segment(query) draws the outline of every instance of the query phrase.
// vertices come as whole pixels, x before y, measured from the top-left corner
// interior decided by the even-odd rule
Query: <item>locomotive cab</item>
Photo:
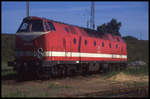
[[[50,28],[50,27],[47,22],[47,21],[41,18],[33,17],[27,17],[23,19],[23,21],[20,26],[17,32],[16,33],[16,54],[15,61],[11,62],[8,62],[8,66],[13,66],[15,70],[16,69],[21,67],[20,66],[24,67],[26,65],[27,66],[34,67],[31,65],[40,65],[42,63],[44,55],[44,51],[46,47],[45,42],[45,35],[50,32],[52,32],[51,30],[55,27]],[[31,69],[30,67],[29,69]]]

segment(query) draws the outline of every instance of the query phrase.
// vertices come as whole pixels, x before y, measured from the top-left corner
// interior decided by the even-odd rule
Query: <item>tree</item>
[[[108,30],[105,29],[107,29],[106,26],[105,22],[104,24],[103,24],[97,28],[97,31],[101,32],[99,33],[103,33]]]
[[[113,35],[120,35],[121,36],[120,32],[119,31],[121,26],[121,22],[117,22],[117,20],[116,19],[112,19],[109,23],[105,24],[105,23],[100,26],[97,27],[97,31],[100,33],[111,33]]]
[[[139,40],[135,37],[131,36],[126,36],[122,38],[125,40]]]

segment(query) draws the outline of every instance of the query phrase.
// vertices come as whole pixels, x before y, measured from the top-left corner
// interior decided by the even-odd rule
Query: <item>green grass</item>
[[[135,87],[138,86],[148,86],[150,84],[147,82],[134,82]]]
[[[114,71],[116,70],[110,72],[106,74],[105,73],[106,79],[110,78],[115,75],[119,74],[121,71]]]
[[[122,72],[128,75],[136,75],[134,76],[143,75],[148,75],[149,73],[149,69],[148,65],[144,65],[146,66],[141,66],[138,68],[131,66],[125,69],[126,70],[115,71],[115,70],[110,72],[106,74],[103,74],[106,76],[106,80],[108,78],[110,78],[115,75],[120,74],[118,73]]]
[[[16,72],[12,70],[9,71],[5,72],[2,72],[1,74],[2,76],[11,75],[17,74],[16,73]]]
[[[1,97],[27,97],[27,94],[24,92],[17,90],[16,92],[8,93]]]
[[[71,86],[65,85],[61,85],[53,83],[49,83],[51,84],[47,87],[50,89],[54,89],[67,88],[73,88]]]
[[[128,59],[128,63],[138,60],[141,60],[147,63],[149,62],[149,41],[143,40],[127,40],[126,43],[127,43],[127,47]]]
[[[9,69],[10,67],[9,68],[6,61],[2,61],[1,66],[3,67],[0,69],[4,70],[5,69]]]
[[[126,74],[133,75],[148,75],[149,71],[149,69],[148,65],[144,65],[146,66],[139,66],[139,68],[133,67],[129,67],[125,70],[122,71]]]
[[[3,76],[7,75],[16,74],[16,71],[13,70],[13,67],[9,67],[6,62],[2,61],[2,65],[1,63],[2,69],[1,67],[2,70],[1,75]]]
[[[149,82],[141,81],[143,82],[139,82],[135,81],[133,82],[127,81],[129,82],[125,82],[123,83],[129,87],[127,88],[134,87],[138,87],[149,86]]]
[[[1,34],[1,43],[2,41],[1,46],[1,55],[2,61],[10,61],[14,59],[15,57],[15,41],[16,39],[15,34]]]

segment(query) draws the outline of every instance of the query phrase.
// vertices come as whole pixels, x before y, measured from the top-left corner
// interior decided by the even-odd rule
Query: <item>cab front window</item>
[[[44,32],[43,22],[40,20],[24,20],[19,29],[17,32]]]

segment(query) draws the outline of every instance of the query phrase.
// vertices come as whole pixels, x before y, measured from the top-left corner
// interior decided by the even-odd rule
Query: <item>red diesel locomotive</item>
[[[94,72],[99,71],[110,70],[115,68],[118,69],[124,67],[126,63],[127,59],[127,53],[126,44],[120,36],[107,33],[101,34],[94,30],[89,29],[77,26],[67,24],[51,20],[44,18],[30,16],[23,19],[23,21],[18,30],[16,34],[16,56],[15,61],[11,62],[7,62],[9,66],[13,66],[16,71],[21,74],[24,73],[28,73],[33,72],[41,75],[44,74],[48,74],[53,76],[64,75],[70,75],[76,73],[80,73],[84,74],[88,72]]]

